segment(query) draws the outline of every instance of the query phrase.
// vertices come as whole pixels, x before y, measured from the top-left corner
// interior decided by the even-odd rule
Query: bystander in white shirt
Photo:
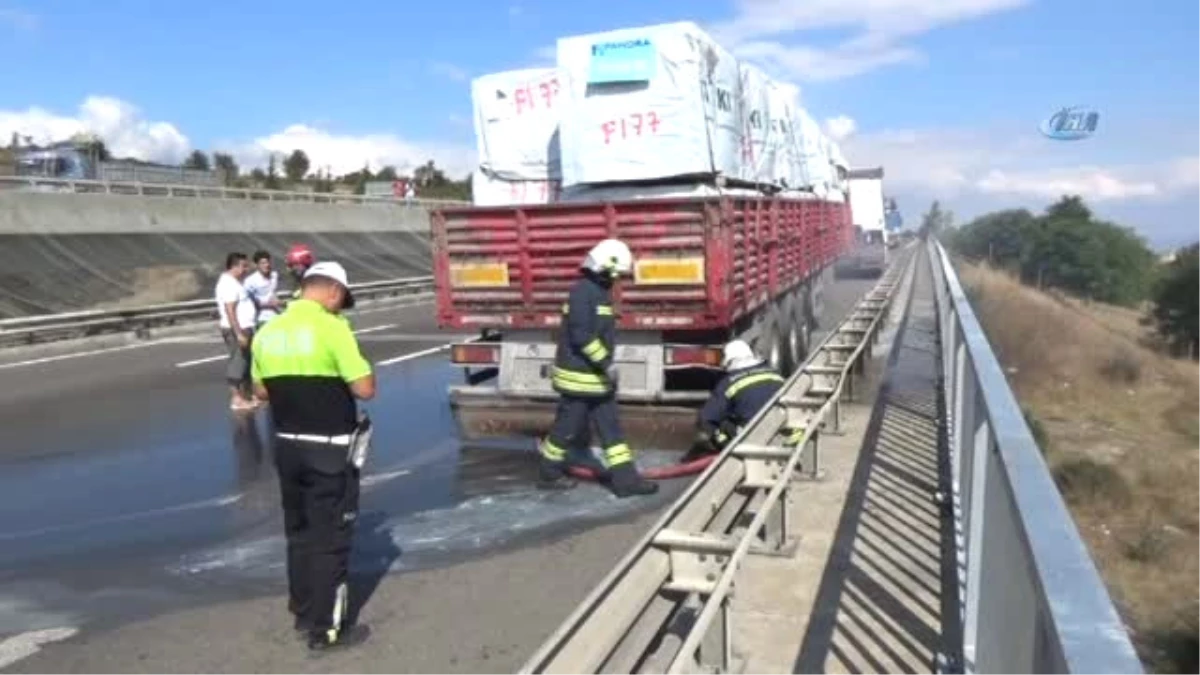
[[[245,329],[251,329],[255,328],[257,309],[248,291],[238,279],[226,272],[221,274],[216,285],[215,294],[221,329],[231,330],[230,320],[224,307],[229,303],[237,303],[235,311],[239,327]]]
[[[244,280],[243,286],[255,303],[257,308],[257,323],[261,324],[278,315],[277,310],[269,305],[276,299],[276,294],[279,278],[277,271],[271,269],[269,276],[263,274],[261,270],[256,270]]]

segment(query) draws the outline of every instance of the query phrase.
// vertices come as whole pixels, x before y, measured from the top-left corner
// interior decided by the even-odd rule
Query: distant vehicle
[[[224,175],[218,171],[208,171],[172,166],[126,161],[98,161],[86,150],[71,142],[62,142],[43,148],[28,148],[17,151],[15,160],[16,176],[51,178],[66,180],[91,180],[219,187],[224,185]]]
[[[837,269],[841,272],[882,274],[888,264],[888,221],[895,223],[899,213],[889,208],[895,204],[885,204],[882,185],[883,167],[869,169],[855,169],[848,172],[849,196],[855,234],[854,247]],[[888,211],[895,212],[894,217]]]

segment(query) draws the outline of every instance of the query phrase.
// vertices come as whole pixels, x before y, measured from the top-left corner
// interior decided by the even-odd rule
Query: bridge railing
[[[1143,671],[1128,635],[1070,515],[944,248],[934,240],[928,244],[938,307],[942,350],[947,439],[950,448],[959,573],[964,668],[965,672],[1139,673]]]
[[[403,198],[277,190],[233,188],[214,186],[62,179],[31,176],[0,176],[0,192],[10,190],[79,194],[100,194],[258,201],[370,205],[377,205],[397,207],[425,207],[469,205],[467,201],[417,198],[410,201]]]
[[[209,299],[195,300],[117,309],[86,310],[63,313],[0,319],[0,348],[91,336],[108,333],[131,332],[141,334],[152,328],[217,319],[216,301]],[[351,289],[359,300],[374,300],[402,296],[428,295],[433,289],[433,276],[420,276],[351,284]]]

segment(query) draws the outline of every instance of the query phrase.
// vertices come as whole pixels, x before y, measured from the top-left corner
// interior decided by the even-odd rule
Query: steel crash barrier
[[[893,266],[789,380],[774,399],[738,435],[639,542],[525,664],[521,672],[588,673],[611,672],[733,672],[739,668],[730,623],[732,590],[743,561],[750,555],[786,555],[795,549],[796,539],[788,519],[788,506],[799,481],[820,475],[820,436],[839,431],[841,398],[852,395],[853,377],[870,357],[902,280],[908,280],[911,256]]]
[[[471,205],[469,201],[444,199],[385,197],[327,192],[277,190],[163,183],[132,182],[50,178],[35,176],[0,176],[0,193],[6,190],[32,191],[50,193],[123,195],[180,198],[195,198],[284,202],[299,202],[410,207],[429,207]]]
[[[140,332],[152,328],[216,318],[217,314],[213,299],[198,300],[138,307],[126,309],[92,310],[15,318],[0,320],[0,345],[32,344],[46,341],[90,336],[102,333],[123,332]],[[421,276],[354,284],[350,286],[358,299],[370,300],[433,292],[433,276]]]
[[[963,670],[969,672],[1141,673],[1142,668],[1124,626],[1078,532],[944,248],[937,242],[929,243],[929,252],[939,315],[945,419],[951,460],[951,491],[956,530],[963,637]]]

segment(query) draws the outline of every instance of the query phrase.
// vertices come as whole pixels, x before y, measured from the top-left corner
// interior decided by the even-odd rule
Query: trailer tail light
[[[666,346],[665,363],[666,367],[697,367],[720,368],[723,350],[719,347],[693,346],[678,345],[678,346]]]
[[[703,256],[682,258],[643,258],[635,260],[634,271],[634,282],[638,285],[694,285],[705,284],[705,260]]]
[[[498,365],[500,358],[500,346],[493,344],[456,344],[451,347],[451,363],[466,365]]]

